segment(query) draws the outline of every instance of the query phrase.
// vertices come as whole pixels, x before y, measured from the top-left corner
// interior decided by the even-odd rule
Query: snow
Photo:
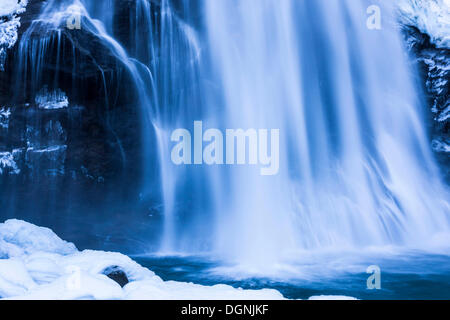
[[[416,26],[422,33],[426,33],[431,37],[431,41],[438,47],[443,48],[450,48],[450,0],[399,0],[397,2],[400,13],[401,22],[407,25]]]
[[[429,94],[433,97],[434,101],[431,111],[436,114],[435,120],[439,122],[443,122],[448,120],[450,116],[450,100],[444,97],[448,90],[448,81],[450,70],[450,64],[446,55],[440,52],[440,50],[427,50],[422,53],[422,57],[417,58],[427,66],[428,70],[426,85]]]
[[[137,300],[143,299],[176,300],[262,300],[281,299],[282,295],[276,291],[268,289],[256,290],[250,290],[236,289],[230,286],[221,284],[213,286],[209,286],[195,285],[191,283],[186,283],[171,281],[164,282],[158,277],[154,277],[153,279],[145,281],[131,283],[124,287],[128,299]]]
[[[437,121],[442,122],[446,121],[450,119],[450,102],[449,105],[442,111],[437,119]]]
[[[13,47],[17,40],[18,36],[18,30],[20,26],[20,17],[17,16],[25,11],[29,0],[22,0],[19,2],[16,0],[1,0],[0,5],[0,71],[4,71],[4,63],[6,59],[6,50]]]
[[[53,145],[51,146],[35,147],[31,146],[27,148],[22,148],[14,149],[11,151],[6,151],[0,152],[0,175],[5,174],[16,175],[21,173],[21,169],[25,166],[29,169],[33,169],[33,163],[43,160],[52,162],[45,170],[48,174],[53,175],[58,174],[64,171],[64,164],[66,156],[67,145]],[[42,172],[44,170],[41,166]]]
[[[0,260],[0,297],[5,296],[10,296],[21,295],[25,294],[29,290],[35,288],[36,284],[31,277],[28,272],[24,264],[21,260],[13,259],[7,260]]]
[[[13,153],[9,152],[0,152],[0,175],[4,173],[5,169],[9,169],[7,170],[12,174],[19,174],[20,170],[17,165],[14,159]]]
[[[319,296],[313,296],[308,299],[309,300],[359,300],[355,298],[354,297],[344,296],[332,296],[323,295]]]
[[[0,45],[2,46],[6,46],[7,48],[11,48],[15,43],[17,40],[17,30],[20,26],[20,18],[18,17],[12,17],[11,20],[3,22],[0,23]]]
[[[1,108],[0,109],[0,128],[7,129],[9,126],[9,120],[11,113],[10,109],[8,108],[3,107]]]
[[[64,92],[59,89],[50,92],[47,87],[43,87],[38,94],[35,99],[36,105],[37,103],[38,108],[43,109],[51,110],[52,109],[60,109],[67,108],[69,104],[68,98]]]
[[[24,12],[26,7],[28,3],[28,0],[23,0],[19,1],[15,0],[2,0],[0,3],[0,17],[3,16],[9,16],[14,14],[18,14]]]
[[[443,138],[441,139],[436,139],[432,141],[432,148],[437,152],[450,153],[450,141],[445,141],[445,139]]]
[[[53,145],[55,146],[45,147],[47,148],[36,149],[33,147],[29,147],[27,148],[27,152],[31,152],[39,154],[44,153],[48,153],[65,152],[67,149],[67,145]]]
[[[0,256],[12,257],[16,257],[24,255],[28,255],[35,252],[48,252],[63,255],[71,254],[77,252],[75,245],[72,244],[61,239],[48,228],[38,227],[32,224],[23,221],[12,219],[14,220],[9,220],[2,224],[0,224],[0,243],[2,241],[19,249],[20,254],[18,256],[15,251],[8,251],[8,248],[4,248],[0,245]]]
[[[153,272],[141,266],[130,258],[119,253],[96,251],[90,250],[78,251],[74,245],[61,239],[50,229],[41,227],[19,220],[9,220],[0,225],[0,297],[10,299],[132,299],[136,300],[149,299],[204,299],[235,300],[260,299],[265,300],[284,299],[278,291],[270,289],[254,290],[237,289],[226,285],[207,286],[171,281],[164,281]],[[114,281],[103,274],[104,269],[115,267],[125,272],[130,282],[122,288]]]
[[[79,287],[71,287],[70,284],[72,275],[68,274],[63,275],[51,283],[42,285],[34,288],[27,293],[19,296],[15,296],[15,299],[28,300],[78,300],[85,299],[108,300],[117,300],[123,298],[123,290],[117,283],[109,279],[107,276],[98,274],[96,275],[83,272],[78,276],[81,278]]]

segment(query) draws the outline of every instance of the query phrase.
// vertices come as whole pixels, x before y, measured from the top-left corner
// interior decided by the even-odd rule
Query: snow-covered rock
[[[3,71],[4,67],[4,63],[6,58],[6,50],[12,48],[16,42],[18,37],[18,30],[20,26],[20,18],[18,15],[24,12],[28,3],[28,0],[1,0],[0,3],[0,71]]]
[[[254,290],[237,289],[226,285],[207,286],[171,281],[164,281],[148,269],[143,267],[128,257],[119,253],[106,252],[87,250],[79,252],[73,244],[61,239],[49,229],[36,226],[26,222],[17,220],[9,220],[0,225],[0,297],[12,299],[239,299],[284,299],[278,291],[270,289]],[[124,272],[130,282],[123,287],[103,273],[112,267]]]
[[[450,153],[450,141],[442,138],[440,139],[436,139],[432,141],[432,147],[434,151],[444,153]]]
[[[18,167],[16,162],[15,162],[13,153],[9,152],[0,152],[0,175],[4,173],[6,171],[12,174],[16,174],[20,173],[20,169]]]
[[[415,25],[421,32],[429,35],[433,43],[438,47],[450,48],[450,0],[398,0],[397,2],[400,13],[401,22],[407,25]]]
[[[443,175],[450,183],[450,159],[447,155],[450,151],[450,57],[450,0],[401,0],[397,2],[399,10],[399,19],[404,33],[407,46],[420,71],[422,82],[433,120],[431,124],[431,145],[443,170]]]
[[[40,90],[35,99],[36,105],[41,109],[51,110],[54,109],[59,109],[68,108],[69,104],[68,98],[64,92],[58,89],[53,91],[49,91],[47,87]]]
[[[313,296],[308,299],[309,300],[329,300],[359,300],[355,298],[354,297],[344,296],[336,296],[322,295],[320,296]]]
[[[10,108],[1,107],[0,110],[0,128],[7,129],[9,126],[9,120],[11,113],[11,112]]]

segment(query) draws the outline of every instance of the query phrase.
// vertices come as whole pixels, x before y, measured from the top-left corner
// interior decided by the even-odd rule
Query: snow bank
[[[174,299],[243,299],[284,299],[278,291],[269,289],[257,290],[244,290],[225,285],[206,286],[170,281],[164,281],[149,270],[141,266],[127,256],[117,253],[87,250],[79,252],[73,244],[61,239],[49,229],[36,226],[26,222],[17,220],[9,220],[0,225],[0,297],[12,299]],[[102,273],[111,266],[124,272],[129,281],[123,288],[116,282]]]
[[[9,125],[9,120],[11,113],[10,108],[0,107],[0,128],[7,129],[8,129]]]
[[[450,48],[450,0],[400,0],[397,2],[400,13],[401,22],[407,25],[416,26],[422,33],[426,33],[431,37],[431,41],[438,47],[443,48]]]
[[[75,253],[77,250],[74,244],[65,241],[61,239],[48,228],[39,227],[23,221],[12,219],[0,225],[0,257],[13,258],[31,254],[35,252],[46,252],[64,255]],[[2,247],[2,243],[7,245],[3,246]]]
[[[28,0],[23,0],[19,1],[15,0],[2,0],[0,3],[0,17],[5,16],[9,16],[14,14],[18,14],[24,12],[26,7],[28,3]]]

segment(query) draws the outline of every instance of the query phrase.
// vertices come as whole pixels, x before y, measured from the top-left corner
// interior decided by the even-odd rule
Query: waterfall
[[[291,0],[202,0],[158,1],[138,0],[125,23],[129,25],[130,34],[117,34],[116,1],[68,0],[47,2],[40,16],[22,36],[19,46],[17,87],[36,94],[45,85],[57,90],[60,73],[46,74],[43,67],[51,55],[56,56],[56,70],[68,68],[57,63],[61,56],[73,55],[73,74],[81,63],[75,52],[67,52],[67,43],[61,40],[61,30],[71,12],[67,9],[75,4],[82,16],[82,28],[106,47],[132,80],[133,88],[117,85],[120,91],[135,91],[135,107],[139,110],[142,139],[141,200],[148,202],[154,192],[153,171],[157,170],[163,224],[158,251],[167,254],[208,252],[224,260],[260,269],[268,269],[305,251],[391,245],[410,247],[423,246],[432,236],[449,231],[449,195],[441,181],[428,142],[423,108],[424,97],[414,82],[414,70],[403,47],[400,32],[395,20],[395,5],[388,0],[380,4],[383,13],[381,30],[369,30],[366,25],[369,1]],[[206,165],[178,166],[171,162],[172,132],[180,127],[193,131],[194,121],[202,121],[205,128],[230,129],[280,130],[279,173],[272,176],[261,176],[259,167],[248,165]],[[107,106],[110,93],[103,68],[97,65]],[[116,140],[125,164],[129,160],[117,135]],[[73,87],[87,89],[74,78]]]
[[[427,142],[421,98],[413,82],[413,76],[394,17],[394,4],[383,3],[383,29],[370,31],[366,26],[368,1],[269,1],[238,1],[218,0],[204,2],[207,34],[212,63],[222,90],[226,126],[233,128],[280,128],[280,174],[274,177],[263,177],[247,168],[229,168],[229,184],[220,193],[222,199],[228,193],[227,205],[220,206],[216,247],[222,255],[228,255],[238,262],[274,263],[291,255],[297,250],[329,248],[345,248],[395,244],[410,246],[419,245],[437,232],[448,231],[449,223],[448,195],[442,186]]]

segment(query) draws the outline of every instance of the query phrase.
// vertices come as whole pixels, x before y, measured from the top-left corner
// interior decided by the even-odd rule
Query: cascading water
[[[240,0],[156,1],[138,0],[129,20],[131,35],[115,34],[115,1],[49,1],[40,16],[23,36],[19,46],[18,88],[29,82],[35,87],[26,89],[36,93],[44,85],[58,87],[59,75],[49,78],[42,69],[50,43],[57,42],[58,56],[73,54],[75,74],[78,66],[75,51],[67,53],[61,37],[70,4],[75,4],[83,16],[82,27],[102,43],[129,74],[136,89],[136,108],[140,109],[142,137],[142,175],[141,200],[146,201],[152,195],[154,163],[158,162],[163,219],[159,249],[161,253],[195,253],[206,251],[224,260],[267,271],[303,252],[330,248],[338,249],[388,245],[423,246],[426,240],[441,232],[449,232],[448,193],[440,181],[428,143],[421,108],[421,97],[413,82],[413,77],[394,17],[394,5],[387,1],[383,5],[383,29],[370,31],[366,26],[368,1],[292,0]],[[280,129],[279,174],[261,177],[259,167],[246,165],[176,166],[171,162],[171,132],[178,128],[192,129],[195,120],[202,120],[205,128],[236,129]],[[104,84],[102,93],[109,106],[105,71],[98,64],[98,71]],[[43,25],[51,32],[35,37]],[[127,160],[127,153],[121,151],[124,164]],[[117,147],[121,149],[121,139],[116,137]],[[84,87],[74,80],[73,87]]]
[[[221,191],[219,201],[227,197],[220,207],[217,230],[217,249],[221,256],[226,255],[238,262],[272,267],[275,263],[293,255],[293,251],[327,248],[345,248],[392,244],[417,246],[436,233],[448,231],[449,221],[448,195],[441,185],[427,142],[420,106],[420,98],[414,85],[395,20],[393,3],[384,3],[383,30],[367,29],[365,11],[371,4],[367,1],[238,1],[204,1],[208,46],[224,99],[225,127],[230,128],[280,128],[280,174],[274,177],[262,177],[248,168],[229,168],[229,184]]]

